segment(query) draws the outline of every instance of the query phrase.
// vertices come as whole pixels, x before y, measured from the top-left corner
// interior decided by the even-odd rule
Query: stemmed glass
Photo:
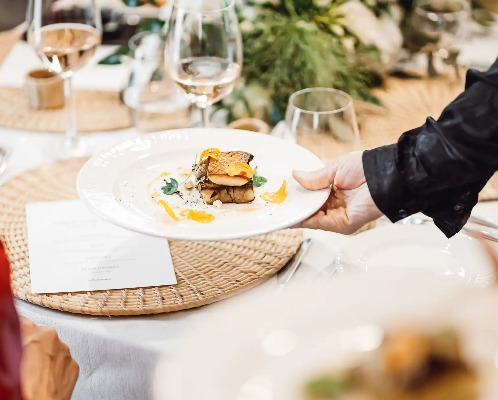
[[[457,59],[466,36],[469,17],[469,10],[467,2],[463,0],[418,0],[415,4],[411,19],[411,29],[419,35],[420,39],[427,43],[422,50],[427,53],[428,59],[428,69],[429,75],[434,76],[438,74],[434,62],[434,56],[438,56],[445,64],[453,66],[458,77],[459,73]]]
[[[85,146],[77,134],[75,109],[74,105],[72,85],[72,77],[75,71],[82,68],[91,58],[100,44],[102,36],[101,15],[95,0],[78,0],[76,8],[74,2],[63,0],[30,0],[27,13],[28,33],[28,41],[47,68],[53,72],[59,74],[63,80],[64,86],[66,117],[66,126],[65,137],[59,149],[52,149],[55,156],[64,158],[85,155]]]
[[[242,65],[242,45],[237,16],[234,7],[234,0],[174,0],[170,17],[166,41],[166,61],[170,75],[190,101],[200,109],[202,116],[202,126],[206,127],[209,123],[208,107],[215,103],[231,93],[237,80],[240,76]]]
[[[310,88],[296,92],[290,97],[286,113],[284,137],[294,141],[312,152],[325,162],[329,162],[352,151],[359,150],[361,146],[357,121],[352,98],[347,93],[331,88]]]

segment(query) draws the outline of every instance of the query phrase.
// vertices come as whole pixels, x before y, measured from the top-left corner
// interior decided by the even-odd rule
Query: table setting
[[[380,2],[250,1],[153,1],[29,0],[26,22],[0,34],[0,238],[10,262],[10,281],[18,314],[38,325],[54,328],[81,368],[72,399],[350,399],[379,400],[442,399],[453,383],[462,400],[494,399],[498,392],[498,326],[492,317],[497,302],[498,244],[498,174],[493,175],[483,187],[467,222],[456,235],[448,239],[429,216],[418,212],[393,223],[384,215],[348,235],[320,229],[303,228],[301,224],[321,211],[338,189],[333,181],[314,191],[303,188],[293,171],[317,171],[345,156],[397,142],[401,134],[423,124],[429,116],[436,118],[464,89],[468,68],[488,69],[498,55],[498,15],[484,0],[471,6],[465,0],[428,0]],[[390,359],[395,372],[384,369]]]

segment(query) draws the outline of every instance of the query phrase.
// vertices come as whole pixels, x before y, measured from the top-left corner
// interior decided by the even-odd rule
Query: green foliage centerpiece
[[[236,0],[244,49],[244,62],[242,76],[233,94],[224,99],[221,104],[228,112],[228,120],[247,117],[257,117],[274,124],[283,119],[289,95],[298,90],[313,87],[333,87],[344,91],[359,99],[376,102],[375,98],[370,95],[370,88],[379,83],[384,72],[394,65],[403,44],[412,52],[418,52],[426,43],[424,38],[411,37],[406,27],[413,7],[414,0]],[[167,8],[173,0],[122,0],[128,5],[134,7],[146,4]],[[474,8],[474,19],[485,26],[493,23],[494,17],[489,12]],[[126,45],[101,62],[108,64],[121,63],[121,58],[130,54]],[[160,19],[146,20],[141,30],[161,31],[165,22]],[[459,0],[479,4],[493,0]]]
[[[379,64],[379,54],[374,47],[364,45],[345,25],[341,6],[345,1],[307,0],[258,1],[252,0],[239,7],[240,23],[243,38],[244,54],[243,78],[232,96],[226,99],[223,104],[229,110],[229,119],[251,116],[262,118],[275,123],[283,118],[289,96],[295,91],[309,87],[333,87],[345,91],[358,98],[369,100],[375,100],[370,96],[369,88],[374,82],[374,67]]]

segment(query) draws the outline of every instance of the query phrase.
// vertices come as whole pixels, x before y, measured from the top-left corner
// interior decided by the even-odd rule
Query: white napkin
[[[73,83],[75,90],[82,90],[119,91],[125,86],[129,76],[129,69],[126,64],[116,65],[97,65],[100,60],[115,50],[117,46],[102,46],[97,49],[96,54],[88,65],[74,74]],[[32,47],[23,41],[19,41],[13,48],[0,68],[0,86],[7,87],[24,87],[26,73],[32,69],[43,68],[43,65],[35,53]]]

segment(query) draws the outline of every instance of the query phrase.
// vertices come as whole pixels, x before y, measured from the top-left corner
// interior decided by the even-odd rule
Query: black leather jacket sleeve
[[[467,74],[466,89],[443,112],[438,121],[429,117],[424,125],[403,134],[397,143],[363,152],[363,165],[368,186],[374,201],[379,209],[393,222],[420,211],[433,218],[435,223],[448,237],[457,233],[467,221],[473,208],[477,202],[478,194],[498,168],[498,59],[486,73],[470,70]]]

